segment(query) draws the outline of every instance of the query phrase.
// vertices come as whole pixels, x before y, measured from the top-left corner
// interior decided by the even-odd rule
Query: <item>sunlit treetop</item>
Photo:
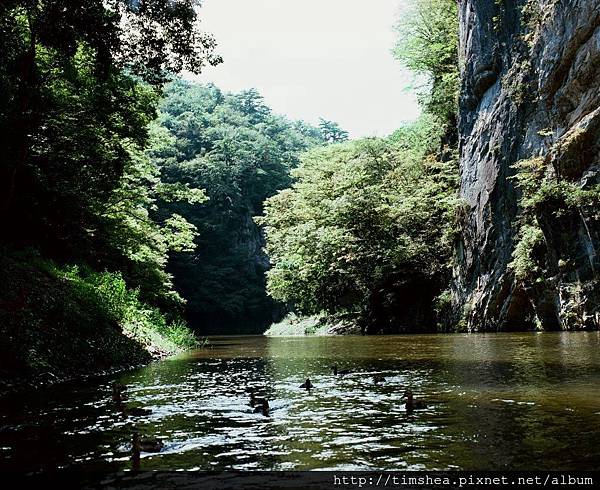
[[[216,43],[212,35],[202,32],[199,27],[198,8],[201,2],[194,0],[95,0],[77,1],[57,0],[49,1],[28,0],[2,2],[0,9],[0,34],[3,38],[9,34],[22,34],[13,39],[21,39],[23,48],[30,50],[37,44],[56,51],[66,58],[72,58],[82,44],[94,51],[98,73],[108,72],[111,68],[125,69],[150,83],[156,84],[164,82],[170,73],[176,73],[185,70],[198,74],[206,64],[215,65],[223,61],[214,51]]]

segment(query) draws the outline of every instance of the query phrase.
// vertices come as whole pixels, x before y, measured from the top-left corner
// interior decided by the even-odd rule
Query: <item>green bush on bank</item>
[[[85,271],[76,266],[69,266],[64,268],[55,267],[54,271],[56,275],[70,282],[77,296],[96,306],[99,310],[104,310],[109,317],[120,325],[125,333],[148,346],[152,345],[162,350],[170,353],[197,346],[198,342],[193,333],[182,320],[178,318],[168,321],[163,313],[157,308],[149,306],[139,299],[139,290],[128,288],[120,272],[103,272]]]

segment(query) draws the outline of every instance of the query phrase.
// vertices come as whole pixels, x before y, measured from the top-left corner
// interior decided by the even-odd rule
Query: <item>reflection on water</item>
[[[324,337],[302,338],[224,337],[213,339],[214,348],[196,351],[118,376],[117,380],[128,385],[129,405],[153,409],[151,416],[125,417],[114,409],[110,388],[114,378],[64,385],[16,399],[3,400],[0,409],[0,469],[47,469],[64,468],[116,470],[130,468],[130,442],[133,431],[164,440],[165,448],[158,454],[142,453],[141,469],[295,469],[595,469],[600,465],[600,333],[571,333],[397,336],[393,337]],[[408,388],[427,402],[429,408],[407,414],[400,395]],[[255,414],[248,404],[251,387],[270,401],[270,417]],[[331,365],[354,371],[349,375],[333,377]],[[298,387],[309,376],[316,388],[308,392]],[[382,373],[387,381],[375,385],[371,374]]]

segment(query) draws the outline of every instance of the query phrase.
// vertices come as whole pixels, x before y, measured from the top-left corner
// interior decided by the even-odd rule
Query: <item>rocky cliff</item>
[[[459,124],[461,169],[462,237],[457,247],[457,263],[454,273],[454,298],[460,309],[462,326],[469,330],[483,330],[595,328],[600,327],[600,258],[598,254],[600,241],[600,0],[460,0],[460,56],[462,76]]]

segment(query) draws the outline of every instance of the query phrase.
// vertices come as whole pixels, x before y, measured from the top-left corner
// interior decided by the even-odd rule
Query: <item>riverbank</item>
[[[318,336],[341,335],[361,335],[362,331],[356,320],[347,316],[337,315],[327,315],[323,314],[307,316],[298,316],[295,314],[291,313],[279,322],[272,324],[263,335],[276,337],[279,336]]]
[[[138,299],[137,292],[128,289],[120,275],[112,273],[81,272],[77,267],[61,267],[30,252],[26,255],[4,254],[0,259],[0,268],[3,272],[3,280],[0,285],[0,356],[2,363],[0,370],[0,394],[38,387],[80,377],[117,371],[145,364],[195,346],[197,342],[191,331],[181,322],[167,321],[160,311],[145,304]]]

